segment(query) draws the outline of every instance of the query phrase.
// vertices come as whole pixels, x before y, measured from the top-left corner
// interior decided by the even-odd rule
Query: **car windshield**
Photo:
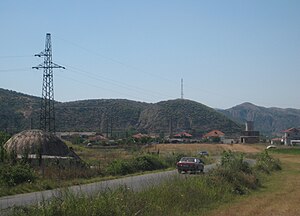
[[[196,162],[196,159],[194,158],[182,158],[181,161],[184,162]]]

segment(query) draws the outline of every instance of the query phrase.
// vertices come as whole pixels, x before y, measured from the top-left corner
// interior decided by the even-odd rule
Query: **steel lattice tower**
[[[181,78],[181,99],[183,99],[183,94],[184,96],[183,91],[183,78]]]
[[[55,132],[55,118],[54,99],[53,76],[53,69],[56,68],[60,68],[65,69],[65,67],[56,64],[52,62],[52,52],[51,39],[51,35],[52,34],[48,33],[46,35],[45,50],[40,53],[35,55],[36,56],[40,57],[44,57],[44,62],[35,67],[31,67],[34,69],[39,69],[43,68],[43,78],[42,93],[42,97],[40,115],[40,129],[44,131],[51,132]]]

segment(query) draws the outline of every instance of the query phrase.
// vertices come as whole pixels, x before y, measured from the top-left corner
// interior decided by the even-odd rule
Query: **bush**
[[[183,157],[186,157],[187,155],[180,153],[174,153],[174,152],[171,154],[169,154],[163,157],[163,159],[165,163],[168,167],[175,167],[177,162]]]
[[[275,159],[269,155],[267,150],[266,150],[258,156],[255,168],[256,170],[261,171],[265,173],[269,174],[273,171],[281,170],[281,165],[279,160],[277,159]]]
[[[244,155],[241,153],[234,153],[230,151],[225,151],[222,153],[221,160],[221,166],[224,168],[229,169],[235,171],[241,171],[247,173],[251,173],[252,171],[252,170],[247,162],[244,161]]]
[[[244,194],[248,193],[251,189],[256,189],[259,185],[260,184],[258,179],[255,174],[246,173],[241,171],[228,169],[223,167],[218,167],[218,168],[209,173],[209,180],[211,183],[212,187],[214,187],[217,185],[223,184],[228,185],[231,189],[232,192],[238,194]]]
[[[2,184],[9,186],[14,186],[21,183],[26,182],[33,182],[36,178],[36,176],[33,169],[27,164],[22,164],[18,163],[15,165],[6,165],[8,164],[3,165],[0,169],[0,180]]]
[[[130,174],[135,172],[144,171],[148,171],[166,168],[166,165],[160,160],[158,156],[150,155],[142,155],[144,156],[139,156],[133,159],[129,160],[115,160],[109,165],[107,169],[107,173],[113,175],[123,175]]]
[[[140,171],[148,171],[160,169],[166,168],[166,167],[163,163],[159,158],[158,156],[150,155],[143,155],[145,156],[140,156],[136,158],[133,162],[133,164],[139,172]]]
[[[107,173],[113,175],[124,175],[135,172],[135,171],[128,161],[122,160],[114,160],[107,168]]]
[[[4,148],[4,145],[6,141],[10,138],[9,134],[5,133],[0,131],[0,162],[4,162],[7,158],[7,153]]]
[[[254,189],[258,187],[259,183],[258,179],[254,173],[252,172],[252,168],[247,164],[249,163],[244,162],[243,154],[239,154],[228,151],[229,152],[224,151],[221,158],[221,164],[214,170],[208,175],[212,185],[225,184],[230,185],[231,189],[234,193],[243,194],[247,193],[250,189]]]

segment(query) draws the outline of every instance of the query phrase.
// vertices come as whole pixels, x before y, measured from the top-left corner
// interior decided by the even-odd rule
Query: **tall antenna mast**
[[[40,129],[47,132],[55,132],[55,120],[54,99],[53,76],[53,69],[56,68],[60,68],[65,69],[65,67],[56,64],[52,62],[52,52],[51,39],[51,35],[52,34],[48,33],[46,35],[45,50],[40,53],[35,55],[35,56],[40,57],[44,57],[44,62],[36,66],[31,68],[35,69],[39,69],[43,68],[43,78],[42,93],[42,97],[40,115]]]
[[[181,99],[183,99],[183,94],[184,96],[183,91],[183,78],[181,78]]]

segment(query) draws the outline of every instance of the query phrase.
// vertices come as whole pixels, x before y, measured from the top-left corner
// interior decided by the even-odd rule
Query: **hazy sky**
[[[151,102],[179,98],[181,93],[180,80],[184,78],[184,97],[215,108],[228,108],[246,101],[265,107],[300,108],[300,0],[158,0],[88,0],[84,1],[68,0],[61,1],[55,0],[48,1],[36,0],[0,0],[0,87],[36,96],[41,96],[42,76],[43,71],[30,69],[44,60],[33,55],[44,50],[46,32],[51,33],[53,58],[55,63],[65,66],[66,70],[54,70],[55,99],[59,101],[67,101],[104,98],[123,98],[140,101]]]

